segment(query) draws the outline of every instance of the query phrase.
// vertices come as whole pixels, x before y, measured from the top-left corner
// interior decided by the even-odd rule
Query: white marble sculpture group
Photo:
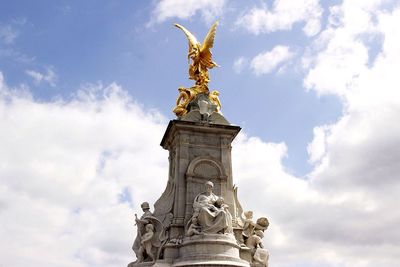
[[[204,121],[192,111],[183,119],[170,121],[160,145],[169,152],[169,166],[167,183],[164,191],[154,205],[154,209],[151,213],[149,203],[145,202],[141,205],[144,214],[140,217],[136,216],[137,235],[132,248],[136,255],[137,260],[129,263],[128,267],[146,267],[151,265],[163,267],[191,267],[195,266],[208,267],[267,267],[269,255],[262,243],[262,239],[269,224],[267,218],[263,217],[253,220],[253,211],[244,211],[238,198],[238,189],[233,182],[231,154],[232,148],[232,142],[242,128],[232,125],[225,119],[216,123],[209,120]]]
[[[137,235],[133,245],[133,249],[137,258],[136,264],[144,262],[155,262],[160,256],[163,246],[168,243],[175,244],[180,244],[185,237],[189,238],[198,235],[228,235],[235,237],[232,215],[229,210],[229,206],[225,203],[223,197],[217,195],[213,193],[214,184],[210,181],[205,182],[205,191],[196,196],[193,203],[193,214],[186,226],[185,235],[186,236],[168,240],[166,233],[168,231],[160,220],[154,217],[147,202],[142,203],[141,207],[144,213],[139,220],[136,215]],[[249,249],[251,254],[251,260],[249,263],[253,266],[259,266],[268,267],[269,254],[262,244],[262,239],[269,224],[267,218],[263,217],[254,222],[252,210],[241,213],[241,221],[236,223],[236,228],[240,230],[241,236],[236,237],[237,244],[242,248]]]

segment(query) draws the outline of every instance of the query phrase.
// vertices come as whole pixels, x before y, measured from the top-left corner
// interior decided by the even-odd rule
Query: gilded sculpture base
[[[206,112],[209,114],[215,113],[220,113],[221,107],[221,103],[219,99],[219,92],[215,90],[211,92],[208,91],[208,89],[205,91],[197,91],[192,88],[187,88],[181,87],[178,89],[179,93],[178,97],[176,101],[176,105],[173,110],[173,111],[178,118],[182,118],[190,111],[200,107],[200,100],[205,101],[210,106]]]

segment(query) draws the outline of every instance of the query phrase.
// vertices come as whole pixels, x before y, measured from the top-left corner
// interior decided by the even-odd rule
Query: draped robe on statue
[[[232,218],[230,212],[226,209],[220,207],[214,206],[219,198],[218,196],[212,193],[209,194],[205,193],[201,193],[195,197],[193,206],[194,210],[194,214],[193,216],[198,218],[198,222],[202,229],[201,231],[204,233],[216,234],[217,233],[232,233]]]

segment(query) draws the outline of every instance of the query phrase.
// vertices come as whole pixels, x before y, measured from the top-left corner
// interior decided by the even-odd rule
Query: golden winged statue
[[[196,85],[201,86],[203,90],[208,90],[208,81],[209,83],[208,69],[218,66],[212,59],[212,54],[210,49],[213,47],[217,25],[218,25],[218,22],[215,22],[210,29],[203,42],[203,44],[200,44],[194,35],[183,26],[178,24],[173,24],[177,27],[183,31],[188,39],[189,45],[188,60],[193,60],[189,67],[189,78],[196,81]]]
[[[202,45],[191,32],[181,25],[176,23],[173,25],[182,30],[188,39],[189,47],[188,55],[187,55],[189,63],[189,79],[195,80],[195,85],[189,88],[180,87],[179,89],[180,95],[178,96],[176,105],[173,111],[179,117],[180,117],[186,114],[188,104],[200,93],[205,93],[209,98],[211,102],[217,106],[217,112],[219,112],[221,106],[218,97],[218,91],[213,91],[212,95],[208,90],[209,77],[208,70],[218,66],[218,64],[212,60],[211,48],[213,47],[218,21],[212,25],[205,38]]]

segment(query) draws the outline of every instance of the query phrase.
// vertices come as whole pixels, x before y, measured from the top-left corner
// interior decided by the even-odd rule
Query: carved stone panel
[[[207,161],[201,161],[203,162],[199,162],[195,167],[193,172],[196,177],[201,177],[209,179],[215,179],[219,177],[220,175],[218,168],[213,164]]]
[[[218,147],[220,146],[220,142],[219,138],[214,135],[206,134],[196,134],[190,136],[190,144],[196,144],[205,146]]]

